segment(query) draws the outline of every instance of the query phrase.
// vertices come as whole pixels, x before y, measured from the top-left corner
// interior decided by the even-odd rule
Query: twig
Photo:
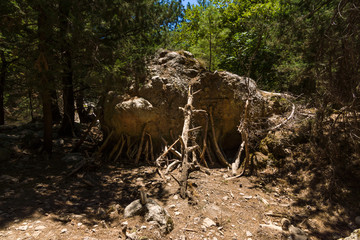
[[[173,148],[180,139],[179,137],[170,147],[166,150],[156,159],[156,163],[159,168],[160,166],[159,161],[163,159],[167,154],[170,150],[171,149]]]
[[[178,160],[175,160],[175,161],[168,165],[167,170],[166,168],[165,174],[167,174],[175,169],[176,169],[176,165],[180,164],[182,162]]]

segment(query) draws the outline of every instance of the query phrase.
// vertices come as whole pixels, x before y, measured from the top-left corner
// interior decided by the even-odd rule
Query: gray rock
[[[124,210],[124,218],[132,217],[140,214],[143,209],[144,206],[141,204],[140,199],[139,199],[130,203]]]
[[[149,199],[147,204],[145,206],[147,210],[145,217],[146,221],[150,222],[151,221],[155,221],[160,225],[160,229],[165,233],[168,233],[172,231],[174,227],[173,221],[167,211],[153,200]]]
[[[203,221],[202,227],[203,226],[207,228],[212,226],[216,226],[216,223],[212,220],[209,218],[205,218]]]
[[[162,207],[155,201],[151,199],[148,199],[146,204],[144,205],[141,204],[140,199],[139,199],[130,203],[124,210],[124,217],[126,218],[138,215],[145,213],[145,220],[148,222],[156,222],[160,228],[163,232],[164,233],[168,233],[172,231],[174,227],[173,222],[173,221],[167,211]]]
[[[299,228],[292,225],[290,225],[289,230],[289,232],[293,240],[306,240],[308,239],[307,235],[304,231]]]

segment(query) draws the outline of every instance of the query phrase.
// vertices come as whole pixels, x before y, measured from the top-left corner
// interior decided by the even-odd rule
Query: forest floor
[[[72,239],[76,240],[125,239],[122,229],[126,224],[128,233],[136,233],[134,239],[205,239],[209,240],[222,239],[288,239],[288,232],[260,226],[262,224],[281,226],[281,218],[286,218],[308,235],[308,239],[337,239],[350,233],[355,227],[350,219],[352,208],[332,208],[316,199],[307,199],[311,190],[306,188],[298,192],[299,183],[295,184],[280,178],[269,181],[269,176],[276,175],[277,169],[268,168],[254,176],[246,176],[226,181],[230,174],[229,169],[219,168],[209,169],[210,175],[199,171],[191,173],[189,178],[192,200],[180,198],[178,191],[178,185],[174,178],[167,176],[166,183],[153,166],[129,166],[119,163],[97,163],[88,164],[79,171],[69,176],[71,172],[76,166],[76,161],[71,160],[69,152],[78,139],[54,139],[54,153],[50,160],[23,148],[18,141],[28,134],[25,126],[23,129],[2,129],[2,139],[7,139],[9,145],[12,149],[8,158],[3,156],[9,153],[1,153],[0,170],[0,239]],[[130,203],[140,197],[138,189],[140,185],[145,185],[148,196],[165,208],[172,218],[175,227],[168,235],[161,235],[159,231],[139,216],[125,219],[123,215],[124,208]],[[309,172],[299,172],[299,178],[306,180]],[[179,179],[179,170],[173,172],[174,177]],[[74,160],[79,155],[74,154]],[[25,146],[29,142],[22,142]]]

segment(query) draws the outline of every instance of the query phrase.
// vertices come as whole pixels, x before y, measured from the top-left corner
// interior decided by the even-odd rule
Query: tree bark
[[[60,29],[61,49],[62,57],[61,55],[63,73],[62,76],[63,92],[64,112],[61,126],[60,131],[60,135],[65,136],[74,136],[74,102],[73,79],[72,62],[70,46],[69,42],[67,38],[69,25],[68,21],[71,4],[71,1],[65,0],[59,0],[60,22]]]
[[[83,89],[80,89],[80,91],[77,91],[76,98],[76,110],[79,116],[80,122],[81,123],[87,123],[89,122],[89,118],[87,118],[87,116],[86,112],[84,108],[84,94]]]
[[[49,47],[47,44],[48,36],[51,32],[51,24],[49,24],[47,16],[45,11],[40,4],[38,7],[38,26],[39,48],[39,56],[36,65],[41,83],[42,87],[41,91],[41,95],[43,107],[44,134],[44,151],[51,155],[52,149],[52,114],[51,99],[49,79],[52,74],[49,68],[48,60],[49,58]]]
[[[50,85],[51,104],[52,113],[52,117],[53,123],[60,123],[61,119],[61,116],[58,101],[57,93],[55,89],[55,86]],[[55,82],[54,81],[53,77],[52,79],[49,79],[50,84],[51,83]]]
[[[4,125],[5,124],[5,120],[4,103],[4,89],[6,77],[7,63],[4,51],[1,51],[1,58],[2,66],[1,64],[0,82],[0,125]]]

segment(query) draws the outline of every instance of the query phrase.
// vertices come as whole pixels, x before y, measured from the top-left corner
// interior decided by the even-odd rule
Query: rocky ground
[[[360,221],[352,217],[358,210],[355,202],[352,208],[331,208],[326,204],[313,199],[307,199],[310,189],[298,191],[299,185],[280,178],[269,180],[270,176],[275,176],[278,172],[277,168],[269,167],[253,176],[230,179],[230,170],[221,168],[211,168],[208,173],[199,171],[191,173],[189,181],[190,185],[191,199],[182,199],[178,193],[178,185],[176,181],[180,175],[178,170],[162,178],[153,166],[136,167],[127,165],[121,161],[114,163],[86,156],[92,153],[97,141],[88,139],[79,153],[70,153],[71,149],[78,139],[54,139],[54,155],[50,159],[38,153],[41,131],[41,125],[31,125],[1,128],[0,136],[1,140],[0,155],[0,239],[75,239],[84,240],[107,239],[205,239],[209,240],[222,239],[290,239],[336,239],[348,235],[353,230],[360,227]],[[139,189],[142,185],[148,196],[167,211],[172,220],[173,230],[166,234],[153,222],[147,222],[142,215],[124,219],[124,210],[128,204],[140,198]],[[283,219],[288,219],[291,225],[288,231],[281,229]],[[306,181],[307,172],[298,172]],[[83,166],[77,171],[78,166]]]

